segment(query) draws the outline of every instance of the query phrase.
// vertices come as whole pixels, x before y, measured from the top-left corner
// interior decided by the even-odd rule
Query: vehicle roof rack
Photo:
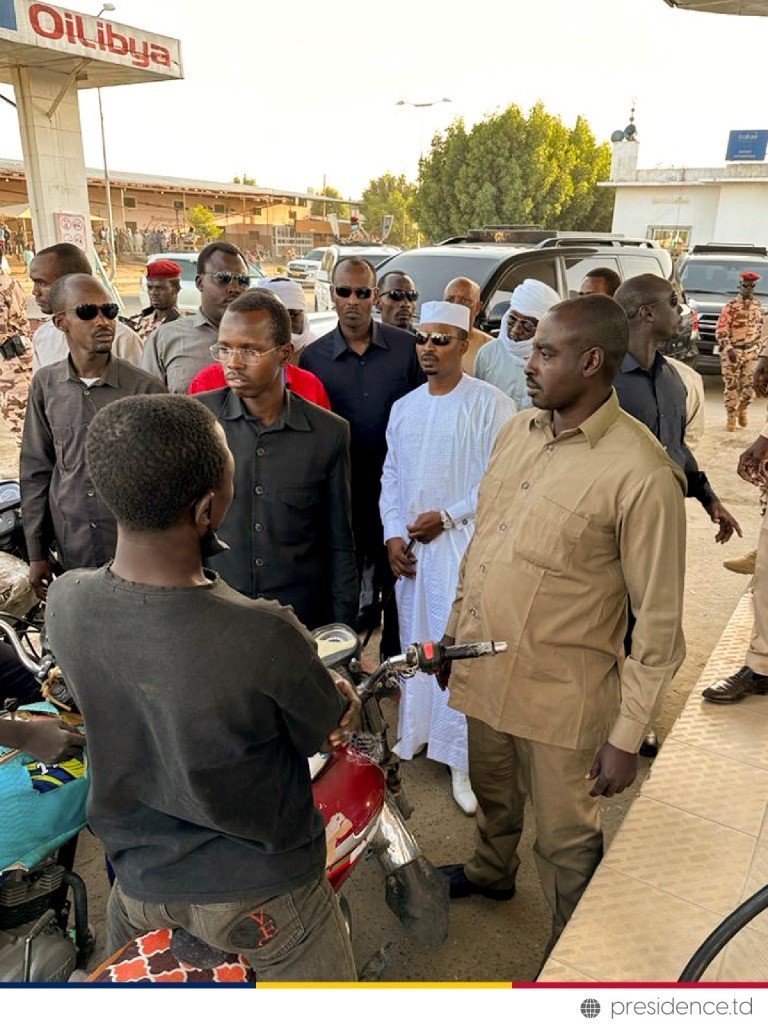
[[[703,254],[707,253],[720,254],[736,254],[768,256],[768,249],[764,246],[755,245],[748,243],[722,243],[710,242],[710,243],[694,245],[689,251],[690,254]]]

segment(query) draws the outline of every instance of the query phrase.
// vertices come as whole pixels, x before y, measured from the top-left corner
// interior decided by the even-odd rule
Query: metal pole
[[[102,103],[101,88],[97,89],[101,127],[105,192],[108,215],[108,235],[111,267],[109,278],[110,282],[114,281],[116,274],[116,257],[114,241],[114,227],[109,173],[108,168]]]

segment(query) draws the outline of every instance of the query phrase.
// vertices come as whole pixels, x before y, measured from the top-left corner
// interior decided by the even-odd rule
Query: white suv
[[[336,265],[345,258],[352,256],[360,256],[371,262],[376,269],[382,262],[402,251],[397,247],[378,243],[362,242],[358,244],[347,244],[333,245],[327,248],[324,255],[315,280],[315,310],[321,312],[332,311],[334,307],[331,290],[331,283]]]
[[[196,286],[195,281],[197,273],[197,252],[165,252],[148,255],[147,260],[147,265],[159,260],[172,260],[182,267],[181,288],[177,306],[182,314],[195,314],[200,306],[200,293]],[[147,308],[150,304],[146,282],[145,272],[140,278],[140,300],[142,308]],[[252,264],[248,264],[248,268],[251,279],[251,287],[258,286],[258,281],[265,277],[264,272]]]
[[[287,273],[290,279],[294,279],[302,283],[314,283],[319,268],[327,247],[320,247],[312,250],[303,256],[290,260],[287,264]]]

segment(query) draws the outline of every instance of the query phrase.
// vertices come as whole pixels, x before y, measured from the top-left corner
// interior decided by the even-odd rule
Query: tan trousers
[[[746,410],[754,397],[753,376],[757,361],[757,347],[753,347],[746,349],[733,349],[737,357],[736,363],[732,363],[727,357],[726,353],[721,353],[721,370],[724,386],[724,401],[726,412],[730,415],[736,415],[739,411]]]
[[[758,542],[754,583],[753,599],[754,617],[753,630],[749,648],[744,663],[758,674],[768,675],[768,513],[762,517]]]
[[[466,876],[477,884],[502,890],[513,887],[519,863],[517,848],[522,831],[526,795],[530,797],[536,824],[535,859],[540,881],[553,917],[553,939],[562,932],[602,856],[603,843],[598,800],[587,795],[593,783],[585,778],[595,756],[596,750],[571,750],[519,738],[493,729],[478,719],[468,718],[469,767],[471,784],[478,801],[474,854],[465,867]]]

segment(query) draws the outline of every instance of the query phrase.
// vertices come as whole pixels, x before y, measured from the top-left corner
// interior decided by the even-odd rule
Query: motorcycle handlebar
[[[416,669],[429,673],[435,673],[449,661],[491,656],[505,652],[509,646],[503,641],[483,641],[461,645],[445,646],[440,643],[428,641],[423,643],[409,645],[403,653],[386,660],[362,683],[357,688],[358,695],[362,698],[374,692],[381,680],[389,676],[396,675],[404,669]]]
[[[0,631],[7,637],[19,658],[23,666],[37,678],[45,667],[34,660],[22,645],[17,634],[10,624],[0,616]]]

